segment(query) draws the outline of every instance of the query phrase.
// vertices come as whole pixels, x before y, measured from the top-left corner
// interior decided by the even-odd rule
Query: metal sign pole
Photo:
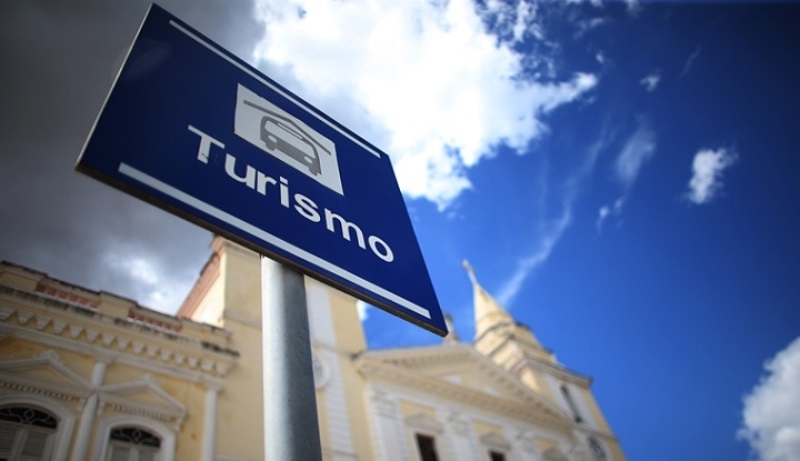
[[[304,280],[303,275],[292,268],[262,256],[261,260],[263,368],[264,427],[265,460],[322,460],[316,403],[310,342],[310,334]]]

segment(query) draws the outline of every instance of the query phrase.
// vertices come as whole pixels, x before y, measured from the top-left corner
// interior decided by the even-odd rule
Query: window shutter
[[[130,457],[131,448],[129,447],[117,445],[111,445],[110,450],[111,451],[108,461],[128,461]]]
[[[11,425],[0,423],[0,456],[5,458],[10,457],[14,446],[15,436],[16,438],[17,429]]]
[[[156,452],[148,451],[140,451],[139,454],[138,461],[155,461],[157,453]]]
[[[20,454],[20,461],[42,461],[48,459],[50,449],[52,434],[47,432],[33,430],[29,429]]]

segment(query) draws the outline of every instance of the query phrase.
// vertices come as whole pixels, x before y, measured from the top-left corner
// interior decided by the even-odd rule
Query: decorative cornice
[[[17,382],[13,382],[15,378],[10,378],[0,375],[0,386],[9,390],[23,393],[41,395],[59,400],[70,401],[70,400],[79,401],[85,400],[88,394],[84,395],[78,392],[58,386],[45,386],[31,381],[23,383]]]
[[[362,374],[382,379],[392,384],[422,389],[428,393],[493,411],[499,411],[513,418],[561,430],[572,430],[574,423],[562,411],[510,376],[506,372],[473,351],[470,355],[473,361],[469,362],[473,368],[477,366],[483,373],[514,395],[516,399],[508,399],[447,381],[436,377],[428,376],[392,363],[380,361],[367,353],[356,359],[356,367]],[[454,347],[441,348],[445,350],[454,350]]]
[[[408,368],[413,368],[427,365],[450,364],[459,360],[475,360],[480,356],[482,362],[489,363],[514,375],[513,370],[505,370],[467,344],[460,344],[447,347],[437,346],[430,346],[414,348],[387,350],[368,351],[361,355],[365,357],[372,358],[385,362]],[[524,356],[531,366],[537,369],[551,374],[563,380],[588,386],[591,382],[590,378],[560,366],[537,360]],[[516,378],[512,378],[515,382]]]
[[[37,305],[14,306],[5,302],[0,297],[0,327],[11,335],[26,338],[50,346],[103,357],[107,360],[118,360],[146,369],[194,380],[206,375],[223,377],[238,360],[238,352],[206,341],[199,341],[192,338],[161,334],[139,325],[130,325],[127,321],[116,318],[85,316],[75,317],[68,312],[49,311]],[[0,294],[5,287],[0,286]]]
[[[157,330],[165,330],[168,332],[179,332],[182,328],[182,324],[178,319],[164,315],[157,315],[144,309],[134,307],[129,310],[128,317],[129,320],[135,322],[151,327]]]
[[[438,346],[396,349],[376,350],[371,350],[365,351],[359,355],[359,358],[393,364],[399,366],[407,368],[417,368],[423,366],[427,366],[441,364],[447,364],[459,361],[469,360],[472,356],[474,352],[470,346],[462,344],[446,347]]]
[[[483,445],[494,448],[498,448],[504,450],[510,450],[512,447],[511,443],[501,434],[495,431],[492,431],[480,437],[480,441]]]
[[[416,413],[405,418],[405,422],[407,426],[435,433],[439,433],[443,432],[443,425],[425,413]]]
[[[589,388],[592,383],[592,378],[578,373],[561,366],[549,363],[526,356],[513,366],[511,370],[519,369],[527,365],[534,369],[547,373],[561,380]]]
[[[37,284],[35,291],[43,296],[77,306],[96,310],[100,304],[100,300],[97,293],[91,293],[77,287],[67,287],[62,283],[58,283],[49,279],[44,279]]]

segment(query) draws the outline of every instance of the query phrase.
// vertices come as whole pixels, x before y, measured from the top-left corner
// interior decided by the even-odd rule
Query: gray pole
[[[262,256],[261,261],[262,293],[262,314],[264,427],[265,461],[315,461],[322,460],[317,414],[311,353],[309,324],[303,275],[289,267]]]

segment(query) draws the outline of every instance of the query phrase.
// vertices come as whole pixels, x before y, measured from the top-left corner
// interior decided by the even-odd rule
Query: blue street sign
[[[145,20],[90,135],[76,167],[80,171],[134,195],[307,274],[442,336],[448,332],[388,156],[320,111],[154,4]]]

